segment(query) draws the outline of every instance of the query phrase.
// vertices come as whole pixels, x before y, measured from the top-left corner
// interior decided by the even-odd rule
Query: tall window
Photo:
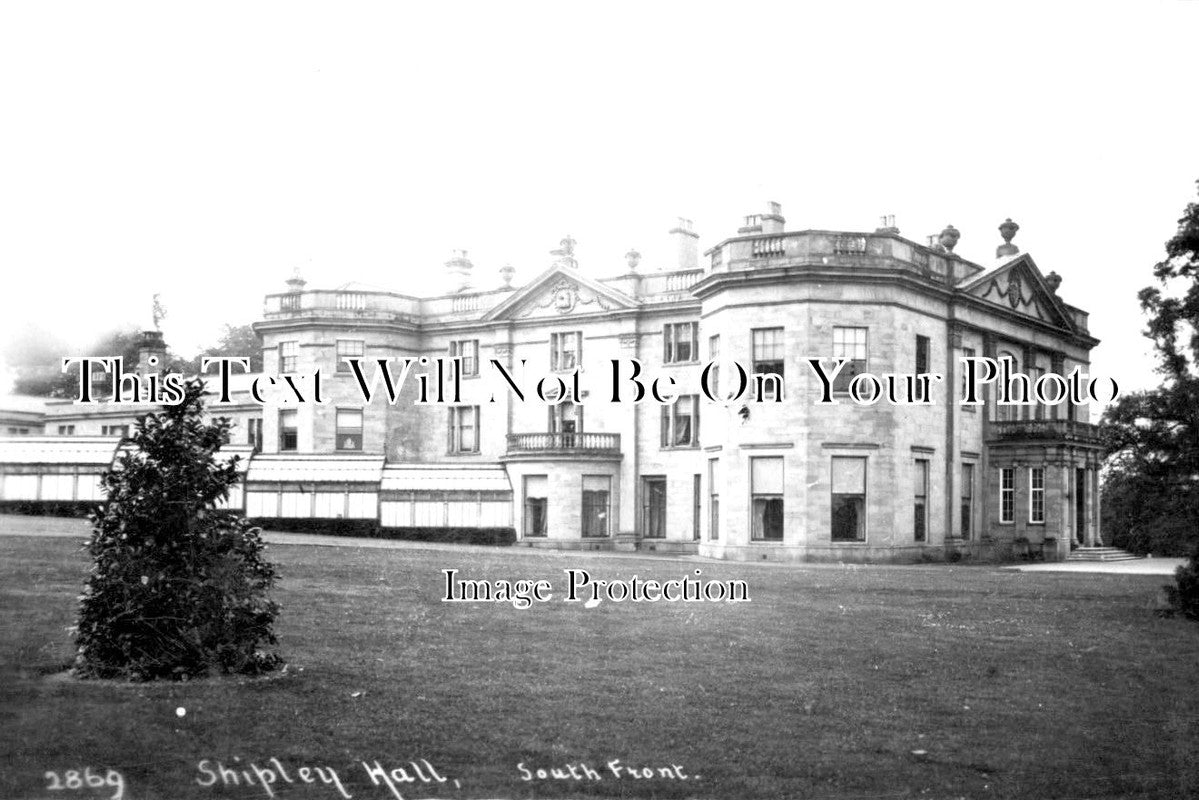
[[[701,527],[702,503],[702,476],[699,474],[694,474],[693,479],[693,539],[697,541],[700,539]]]
[[[708,358],[714,365],[711,370],[710,377],[710,386],[713,397],[719,397],[719,366],[715,364],[719,361],[720,349],[720,335],[714,335],[709,337],[709,351]]]
[[[967,540],[971,538],[973,513],[974,464],[962,464],[961,471],[961,537]]]
[[[709,524],[710,538],[713,542],[718,540],[720,531],[719,520],[719,459],[710,459],[708,471],[709,487]]]
[[[254,454],[262,451],[263,444],[263,420],[260,418],[252,418],[247,420],[247,442],[253,449]]]
[[[666,527],[666,478],[661,476],[645,476],[642,480],[642,504],[643,538],[658,539],[665,537]]]
[[[1030,417],[1037,420],[1041,420],[1045,418],[1045,407],[1043,404],[1036,402],[1035,396],[1031,398],[1031,413],[1026,413],[1026,417]],[[1044,374],[1045,370],[1039,366],[1033,365],[1027,365],[1027,372],[1034,387],[1038,379]]]
[[[833,382],[833,391],[838,392],[848,392],[850,384],[855,376],[867,370],[867,335],[868,329],[863,327],[848,327],[834,326],[833,331],[833,358],[848,360]]]
[[[758,541],[781,541],[783,536],[784,501],[783,494],[783,457],[754,457],[750,459],[751,477],[751,531],[752,539]]]
[[[752,329],[752,346],[753,374],[772,374],[778,376],[777,382],[780,387],[784,377],[785,361],[784,328]],[[774,381],[764,381],[762,400],[772,400],[776,397]]]
[[[916,346],[915,359],[915,372],[918,376],[929,372],[930,354],[930,340],[928,336],[917,335],[915,344]],[[928,399],[923,396],[923,392],[920,384],[916,384],[917,390],[916,395],[913,399],[922,401]]]
[[[551,333],[551,369],[555,371],[571,370],[577,367],[581,361],[581,332]]]
[[[582,495],[582,537],[605,537],[609,535],[610,495],[611,478],[607,476],[590,476],[584,475]]]
[[[1014,479],[1015,469],[1011,467],[1002,467],[1000,471],[1000,523],[1010,523],[1014,521],[1014,495],[1015,483]]]
[[[279,359],[279,370],[281,374],[292,373],[297,370],[297,358],[298,344],[294,341],[285,341],[279,343],[278,347]]]
[[[364,340],[352,339],[338,339],[336,342],[336,371],[340,373],[348,373],[352,371],[350,364],[346,362],[346,359],[356,359],[361,360],[364,355]]]
[[[524,507],[523,532],[525,537],[543,537],[547,535],[547,517],[548,477],[544,475],[525,475],[524,480]]]
[[[449,453],[474,453],[479,452],[478,430],[479,416],[479,406],[454,406],[449,409],[449,418],[448,431],[449,435],[448,448]]]
[[[832,457],[831,525],[831,537],[833,541],[865,541],[866,489],[866,479],[867,459],[862,457],[836,457]]]
[[[298,429],[297,410],[280,410],[279,415],[279,452],[297,451],[298,446]]]
[[[479,343],[477,339],[459,340],[450,342],[450,358],[460,358],[460,375],[464,377],[474,377],[479,375],[479,368],[478,353]]]
[[[664,364],[692,362],[698,360],[698,325],[693,322],[667,324],[664,328]]]
[[[998,421],[1007,421],[1019,419],[1019,411],[1016,405],[1001,405],[998,401],[998,395],[996,394],[995,412],[994,419]],[[999,352],[997,360],[1001,362],[1005,361],[1009,362],[1011,373],[1015,374],[1018,370],[1018,361],[1012,353],[1008,352]],[[1018,393],[1013,392],[1009,400],[1019,400]],[[996,381],[996,386],[1002,379],[1002,371]],[[1002,363],[999,368],[1002,369]]]
[[[965,365],[959,365],[962,373],[961,378],[961,393],[959,399],[967,397],[968,389],[967,378]],[[975,355],[975,350],[972,348],[963,348],[963,358],[973,358]],[[970,412],[975,412],[976,406],[964,404],[959,406],[965,411]]]
[[[916,335],[915,374],[925,374],[929,372],[930,350],[930,340],[928,336]]]
[[[698,395],[680,395],[673,404],[661,406],[661,448],[698,446],[699,408]]]
[[[1045,487],[1044,480],[1045,471],[1043,467],[1032,467],[1029,471],[1029,523],[1045,523],[1044,491]]]
[[[927,541],[927,504],[929,461],[924,459],[916,459],[915,464],[914,520],[914,539],[918,542]]]
[[[363,449],[363,411],[359,409],[336,409],[336,449],[340,451],[359,451]]]

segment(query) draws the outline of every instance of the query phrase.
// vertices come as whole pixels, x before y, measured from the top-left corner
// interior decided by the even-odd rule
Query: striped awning
[[[369,483],[378,484],[381,480],[384,464],[384,456],[360,456],[297,454],[279,454],[263,455],[255,455],[250,462],[247,481],[253,483],[283,483],[306,482],[329,483]]]
[[[381,487],[384,492],[393,491],[462,491],[511,492],[511,486],[505,469],[498,465],[481,465],[477,466],[452,464],[399,465],[391,464],[384,467]]]
[[[60,436],[18,436],[0,439],[0,464],[47,464],[110,467],[121,440],[120,436],[104,437]]]

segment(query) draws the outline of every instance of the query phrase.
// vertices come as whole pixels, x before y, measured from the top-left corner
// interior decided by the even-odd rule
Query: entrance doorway
[[[555,434],[559,441],[555,443],[557,447],[566,448],[575,448],[577,441],[576,433],[582,433],[583,407],[572,402],[566,401],[557,405],[549,407],[549,429],[551,434]]]
[[[642,481],[642,501],[643,505],[642,522],[643,537],[649,539],[659,539],[665,537],[666,525],[666,478],[662,476],[645,476]]]

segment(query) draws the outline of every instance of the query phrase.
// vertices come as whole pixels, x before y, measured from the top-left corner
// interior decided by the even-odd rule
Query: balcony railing
[[[1016,421],[995,421],[990,424],[989,440],[1000,442],[1023,441],[1062,441],[1096,445],[1101,442],[1100,428],[1096,425],[1070,420],[1020,420]]]
[[[612,433],[595,433],[575,432],[573,433],[520,433],[507,435],[507,445],[508,453],[567,453],[590,454],[620,454],[620,435]]]

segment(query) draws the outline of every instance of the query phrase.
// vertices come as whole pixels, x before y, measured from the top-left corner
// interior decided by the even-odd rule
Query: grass
[[[947,797],[1179,797],[1199,795],[1199,625],[1151,613],[1161,577],[1006,572],[986,567],[783,567],[485,549],[373,549],[276,546],[270,550],[284,577],[275,595],[283,607],[278,631],[289,671],[264,680],[228,678],[182,684],[84,683],[53,676],[72,655],[67,633],[86,568],[78,540],[1,536],[0,558],[0,798],[110,798],[112,790],[47,791],[46,770],[117,768],[131,798],[269,797],[262,787],[201,787],[203,758],[239,767],[278,758],[295,778],[300,765],[333,767],[354,799],[394,797],[368,780],[361,761],[399,768],[426,758],[450,784],[396,786],[405,798],[570,797],[696,798]],[[753,602],[740,604],[603,603],[596,609],[560,602],[564,567],[584,567],[598,578],[677,578],[698,565],[707,577],[747,580]],[[553,601],[520,612],[507,604],[442,604],[443,568],[460,568],[463,578],[548,578],[558,590]],[[679,765],[690,780],[523,781],[518,763],[531,770],[585,763],[602,772],[613,758],[638,767]],[[274,786],[279,798],[338,798],[335,787]]]

